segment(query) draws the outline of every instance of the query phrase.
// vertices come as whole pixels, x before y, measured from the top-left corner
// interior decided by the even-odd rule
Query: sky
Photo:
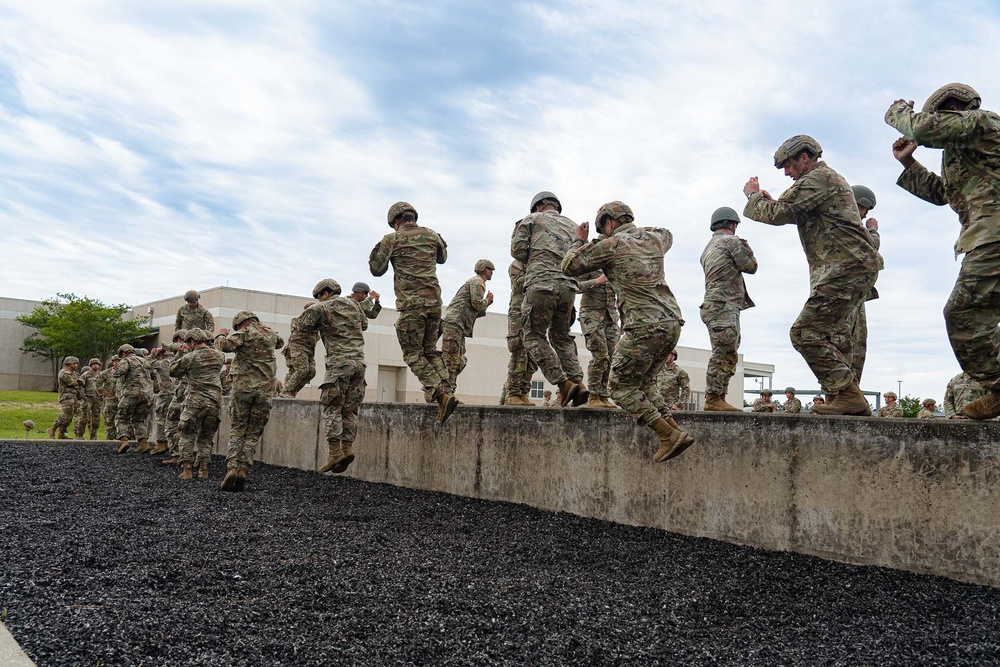
[[[698,311],[704,288],[699,257],[710,235],[710,215],[719,206],[744,207],[743,184],[753,175],[776,197],[792,183],[773,167],[773,151],[791,134],[811,134],[824,146],[824,160],[848,180],[874,189],[885,267],[876,285],[882,298],[868,303],[868,358],[862,387],[942,399],[946,381],[960,370],[948,342],[941,313],[960,266],[952,250],[960,228],[953,210],[924,203],[894,185],[900,169],[889,148],[898,135],[882,118],[894,99],[922,101],[945,82],[962,81],[978,89],[986,109],[1000,109],[1000,6],[994,0],[861,2],[838,0],[686,3],[653,1],[440,2],[204,0],[145,2],[43,2],[0,2],[0,227],[4,257],[0,264],[0,296],[39,300],[66,291],[112,303],[136,304],[220,285],[307,296],[319,278],[367,282],[392,304],[391,273],[375,279],[367,269],[366,255],[388,230],[385,213],[394,201],[407,200],[449,244],[449,260],[439,271],[446,301],[471,274],[477,258],[490,258],[498,265],[493,310],[507,310],[510,233],[538,190],[553,190],[574,222],[591,221],[601,203],[622,199],[634,209],[637,225],[667,227],[674,236],[665,271],[685,318],[680,345],[710,348]],[[754,249],[760,269],[746,280],[756,307],[743,313],[741,351],[747,360],[775,364],[774,386],[812,390],[818,383],[789,341],[788,330],[808,295],[808,271],[795,229],[743,221],[738,232]],[[940,152],[921,148],[916,158],[939,172]]]

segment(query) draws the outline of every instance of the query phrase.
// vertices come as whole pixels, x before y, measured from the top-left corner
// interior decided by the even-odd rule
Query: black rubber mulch
[[[111,444],[7,443],[0,444],[0,616],[24,649],[40,665],[70,665],[589,664],[982,664],[1000,661],[1000,590],[877,568],[856,567],[793,554],[776,553],[545,512],[513,504],[485,502],[260,465],[253,468],[247,493],[231,494],[217,489],[224,462],[213,461],[211,481],[180,482],[175,471],[138,454],[115,455]]]

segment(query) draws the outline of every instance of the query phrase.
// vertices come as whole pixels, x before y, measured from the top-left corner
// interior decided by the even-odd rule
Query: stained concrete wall
[[[1000,446],[1000,424],[937,420],[886,420],[798,415],[679,413],[675,419],[699,441],[680,458],[665,464],[653,464],[654,436],[650,429],[638,428],[623,412],[461,406],[444,428],[435,423],[436,407],[410,404],[366,404],[362,407],[357,447],[358,459],[347,473],[360,479],[492,500],[512,501],[551,510],[778,550],[788,550],[862,564],[874,564],[1000,587]],[[324,462],[326,454],[318,403],[278,400],[258,455],[263,462],[309,470]]]

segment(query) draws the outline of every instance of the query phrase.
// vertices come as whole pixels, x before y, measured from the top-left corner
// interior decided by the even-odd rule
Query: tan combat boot
[[[46,428],[46,432],[49,436],[49,437],[54,439],[56,437],[55,432],[55,427],[53,424],[53,426],[47,429]]]
[[[135,451],[140,454],[146,453],[151,450],[151,445],[145,437],[138,439],[138,446]]]
[[[150,451],[150,455],[156,455],[161,454],[168,451],[168,446],[166,440],[158,440],[156,446]]]
[[[721,394],[707,393],[703,410],[707,411],[726,411],[741,412],[740,409],[729,404],[725,400],[725,395]]]
[[[654,422],[651,426],[659,437],[660,445],[653,458],[654,462],[662,462],[678,456],[695,442],[691,436],[679,429],[672,418],[668,420],[661,417]]]
[[[452,394],[441,392],[438,399],[439,408],[438,415],[438,421],[442,424],[446,422],[460,402]]]
[[[508,395],[505,402],[505,405],[512,406],[535,407],[535,405],[527,396],[521,395]]]
[[[344,457],[341,441],[337,441],[328,443],[329,452],[327,461],[319,468],[319,472],[322,473],[330,472],[337,465],[343,461]]]
[[[181,464],[182,466],[182,471],[179,476],[179,479],[189,480],[193,479],[193,467],[192,463],[185,462]]]
[[[198,472],[198,479],[209,479],[209,466],[207,462],[203,462],[199,465]]]
[[[573,406],[576,407],[584,405],[589,401],[590,392],[582,380],[576,383],[577,390],[572,400]]]
[[[991,390],[980,398],[965,405],[961,412],[966,416],[972,419],[979,420],[986,420],[991,419],[1000,415],[1000,390]]]
[[[247,480],[247,466],[240,464],[237,469],[234,491],[240,492],[243,490]]]
[[[227,468],[226,474],[220,485],[221,490],[230,491],[235,489],[237,478],[238,466],[234,464],[230,464]]]
[[[828,415],[871,416],[870,406],[857,385],[853,384],[837,394],[832,400],[822,405],[812,407],[812,411],[817,414]]]
[[[179,455],[173,454],[169,457],[161,460],[161,464],[168,465],[172,465],[181,463]]]
[[[342,440],[342,450],[343,458],[333,466],[332,471],[333,473],[338,474],[345,472],[349,466],[355,459],[355,455],[353,452],[353,444]]]
[[[67,435],[65,430],[59,430],[58,434],[57,439],[63,440],[70,439]]]
[[[602,409],[606,407],[601,399],[601,397],[595,394],[591,393],[585,405],[586,408],[595,409]]]
[[[614,409],[618,409],[618,406],[610,400],[610,397],[606,396],[601,396],[601,400],[605,408]]]
[[[120,438],[120,444],[117,450],[117,454],[122,454],[126,452],[129,448],[129,441],[127,437],[124,436]]]
[[[576,396],[579,389],[578,384],[570,380],[567,380],[559,384],[559,390],[562,396],[560,404],[561,407],[565,407],[573,401]]]

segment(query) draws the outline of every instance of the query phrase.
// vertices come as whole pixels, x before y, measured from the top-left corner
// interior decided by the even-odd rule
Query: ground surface
[[[41,665],[72,665],[589,664],[985,664],[1000,661],[1000,590],[883,569],[850,566],[794,554],[770,552],[541,511],[259,465],[252,470],[247,492],[233,495],[217,489],[224,462],[214,461],[211,482],[176,480],[176,471],[137,454],[114,456],[111,444],[22,443],[0,442],[0,616],[27,653]]]
[[[0,391],[0,439],[45,439],[50,438],[44,430],[50,427],[61,412],[57,392],[9,391],[11,390]],[[37,424],[31,433],[26,434],[23,423],[28,418]],[[103,439],[105,432],[102,416],[102,423],[100,427],[98,437]],[[68,435],[73,438],[75,422],[68,428]]]

